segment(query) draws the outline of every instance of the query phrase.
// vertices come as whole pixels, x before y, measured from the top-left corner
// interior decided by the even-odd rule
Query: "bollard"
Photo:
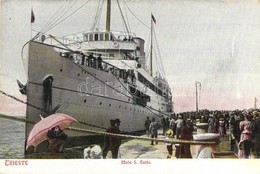
[[[208,123],[198,123],[196,124],[197,130],[197,134],[201,134],[209,132],[208,131]]]
[[[217,145],[218,145],[220,141],[220,136],[218,134],[208,133],[204,133],[206,134],[201,134],[193,135],[193,139],[196,141],[211,141],[216,143],[209,145],[200,145],[202,144],[195,145],[196,153],[196,158],[211,158],[212,152],[216,151]]]

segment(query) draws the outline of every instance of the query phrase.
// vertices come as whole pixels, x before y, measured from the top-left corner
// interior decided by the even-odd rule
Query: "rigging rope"
[[[39,32],[44,34],[49,31],[62,22],[71,16],[78,11],[88,3],[92,0],[89,0],[80,6],[75,10],[73,11],[65,17],[65,15],[69,12],[70,8],[74,6],[78,0],[75,0],[74,2],[74,4],[72,0],[69,4],[65,7],[59,12],[59,15],[61,15],[61,17],[53,17],[52,16],[53,20],[49,22],[48,23],[48,24]],[[39,33],[34,37],[35,39],[39,34]],[[63,7],[65,4],[62,5],[62,6]],[[57,14],[56,12],[54,16]],[[71,5],[70,6],[70,7],[67,6]],[[72,3],[73,3],[72,5],[71,3]],[[61,10],[59,10],[57,10],[59,11]]]
[[[63,11],[63,7],[67,2],[67,0],[61,5],[61,8],[60,6],[57,12],[56,10],[56,14],[55,12],[52,16],[44,26],[41,30],[40,32],[41,32],[47,28],[49,24],[50,25],[53,21],[51,21],[55,19],[53,18],[55,18],[59,15],[58,12],[59,14],[62,9]]]
[[[130,33],[131,32],[131,26],[130,26],[129,20],[128,20],[128,16],[126,11],[126,6],[125,3],[124,3],[124,12],[125,12],[126,20],[127,21],[127,25],[128,25]],[[123,1],[124,2],[124,1]]]
[[[163,67],[163,63],[161,57],[160,51],[157,38],[155,32],[155,28],[154,30],[154,35],[156,46],[157,52],[158,50],[159,57],[158,55],[159,59],[159,63],[158,61],[160,67],[164,77],[165,75],[166,77],[166,74]]]
[[[97,29],[97,26],[100,20],[101,13],[103,8],[104,2],[104,0],[100,0],[98,4],[97,11],[96,9],[96,14],[93,20],[93,25],[91,29],[93,31],[96,27]]]
[[[61,12],[62,13],[58,15],[60,16],[57,15],[57,16],[43,31],[42,29],[42,33],[45,33],[51,29],[51,27],[56,26],[56,23],[60,21],[58,20],[60,20],[69,12],[70,8],[72,8],[75,4],[77,1],[78,0],[74,0],[74,2],[72,1],[69,2],[66,6]]]
[[[119,8],[121,16],[123,23],[124,26],[128,34],[129,35],[130,35],[130,31],[129,30],[126,22],[124,18],[122,10],[118,0],[117,0],[117,4]]]
[[[150,27],[140,20],[130,9],[126,2],[126,0],[124,0],[124,2],[126,6],[132,15],[140,22],[146,27],[149,29],[150,29]]]
[[[92,0],[89,0],[86,2],[74,11],[71,13],[66,17],[56,24],[47,30],[49,31],[50,30],[65,20],[71,16],[78,11],[88,3]]]

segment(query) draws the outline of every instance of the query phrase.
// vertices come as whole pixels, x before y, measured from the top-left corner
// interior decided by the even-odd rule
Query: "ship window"
[[[98,41],[98,34],[94,34],[94,37],[95,41]]]
[[[89,35],[90,34],[85,34],[84,37],[84,41],[88,41]]]
[[[61,72],[64,70],[60,69],[60,73]]]
[[[93,41],[93,34],[89,34],[89,41]]]
[[[104,34],[102,34],[104,33],[100,34],[100,41],[103,41],[104,39]]]
[[[108,41],[109,39],[109,33],[105,33],[105,40]]]

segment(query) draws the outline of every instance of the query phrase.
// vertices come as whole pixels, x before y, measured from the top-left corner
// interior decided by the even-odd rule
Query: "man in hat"
[[[260,158],[260,121],[259,112],[255,111],[253,112],[253,116],[255,120],[253,126],[253,138],[254,146],[252,151],[254,156],[257,158]]]
[[[107,154],[110,149],[110,139],[109,137],[111,136],[105,135],[104,140],[103,154],[102,155],[104,159],[106,158]],[[115,120],[111,119],[110,122],[110,126],[106,131],[106,132],[111,133],[115,126]]]
[[[149,127],[151,123],[151,119],[150,121],[149,117],[147,117],[147,121],[146,119],[144,126],[145,126],[147,136],[149,137]]]
[[[181,129],[180,135],[180,139],[183,140],[193,140],[193,124],[191,120],[189,119],[187,119],[183,121],[183,125]],[[176,149],[176,155],[175,153],[176,158],[192,158],[191,152],[190,149],[190,144],[182,144],[177,148]],[[178,153],[177,151],[178,148]]]
[[[121,138],[116,136],[109,136],[109,150],[111,150],[112,156],[113,160],[114,159],[118,158],[118,151],[121,144]],[[114,125],[111,127],[110,132],[111,133],[116,134],[120,134],[120,130],[119,128],[121,121],[119,119],[115,119],[114,121]],[[104,156],[103,157],[104,159]]]
[[[152,118],[152,121],[149,127],[149,131],[151,135],[151,138],[157,139],[158,135],[158,130],[160,127],[159,123],[155,121],[155,118]],[[151,145],[154,145],[154,140],[151,140]],[[155,141],[156,144],[158,144],[158,141]]]
[[[179,115],[177,120],[175,121],[176,127],[176,138],[179,139],[179,134],[180,136],[181,129],[183,125],[183,119],[181,115]]]

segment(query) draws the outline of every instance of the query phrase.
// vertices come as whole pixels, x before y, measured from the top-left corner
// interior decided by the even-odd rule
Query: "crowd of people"
[[[170,137],[173,138],[187,140],[192,140],[192,136],[193,132],[196,128],[197,123],[208,123],[208,133],[213,133],[218,134],[222,137],[227,136],[231,136],[231,150],[235,152],[239,158],[260,158],[260,123],[259,110],[253,109],[248,110],[221,111],[202,110],[198,112],[185,112],[177,114],[173,114],[170,118],[163,118],[159,121],[155,122],[155,119],[150,120],[148,117],[145,124],[147,135],[156,139],[158,135],[158,129],[161,129],[163,134],[168,138]],[[176,144],[176,152],[175,156],[178,158],[191,158],[189,146]],[[169,153],[169,158],[172,154],[172,150],[171,146],[167,143],[167,149]],[[154,145],[153,139],[150,145]],[[170,135],[168,130],[172,130]]]
[[[231,150],[237,154],[239,158],[260,158],[260,123],[259,110],[246,110],[224,111],[215,111],[204,110],[197,112],[189,112],[174,114],[169,118],[163,118],[159,121],[154,118],[150,119],[148,116],[144,125],[147,136],[152,138],[151,143],[152,146],[158,144],[156,140],[158,136],[159,128],[166,139],[176,138],[182,140],[193,140],[193,131],[194,131],[197,123],[208,123],[208,133],[215,133],[221,136],[225,136],[229,135],[231,138]],[[57,125],[48,131],[47,135],[49,142],[49,149],[56,152],[62,152],[64,144],[67,138],[67,136]],[[121,144],[121,137],[110,135],[105,135],[104,146],[102,150],[102,157],[105,159],[109,150],[112,154],[112,158],[118,158],[118,151]],[[189,144],[175,144],[176,151],[174,156],[177,158],[192,158]],[[121,120],[117,119],[110,120],[110,126],[106,131],[107,133],[118,134],[122,134],[119,128]],[[168,152],[167,158],[171,158],[173,150],[173,144],[167,143],[166,145]]]

